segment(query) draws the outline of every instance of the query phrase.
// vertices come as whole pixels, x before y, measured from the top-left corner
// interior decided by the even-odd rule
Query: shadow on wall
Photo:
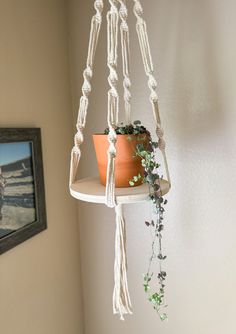
[[[170,142],[170,151],[173,144],[175,154],[170,159],[176,155],[176,159],[170,167],[175,184],[170,195],[172,199],[178,197],[186,200],[179,201],[179,208],[175,208],[177,213],[177,219],[182,227],[182,237],[189,246],[197,239],[198,228],[195,223],[200,221],[207,222],[206,194],[211,198],[216,194],[221,197],[220,189],[224,189],[224,182],[220,165],[213,163],[223,157],[227,139],[221,135],[226,131],[226,109],[224,105],[223,68],[228,65],[222,63],[221,57],[223,45],[219,43],[218,34],[220,23],[217,19],[217,6],[210,1],[201,1],[201,5],[193,0],[179,0],[171,12],[170,22],[174,21],[174,27],[170,24],[171,30],[175,29],[175,51],[167,57],[171,71],[169,79],[170,93],[170,102],[167,113],[171,115],[168,128],[177,144]],[[193,228],[196,233],[191,233]],[[211,209],[209,204],[209,213]]]
[[[223,108],[221,96],[221,92],[223,88],[221,85],[221,75],[218,64],[219,44],[217,40],[217,34],[215,29],[217,25],[216,19],[214,15],[214,6],[210,5],[209,1],[203,1],[200,7],[197,1],[187,1],[183,0],[178,2],[178,13],[172,12],[173,17],[178,14],[179,20],[176,25],[176,54],[172,56],[174,74],[172,84],[172,91],[171,96],[175,96],[172,102],[173,108],[172,112],[175,122],[175,127],[178,132],[178,137],[183,139],[184,142],[195,141],[202,137],[207,138],[212,132],[214,136],[218,128],[222,126],[223,121]]]

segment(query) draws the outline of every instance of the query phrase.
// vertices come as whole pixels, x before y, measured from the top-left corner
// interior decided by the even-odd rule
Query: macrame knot
[[[115,145],[117,141],[117,138],[116,137],[112,135],[111,137],[110,135],[108,139],[109,143],[110,143]]]
[[[90,81],[92,77],[93,74],[91,69],[88,67],[84,70],[83,74],[84,78],[84,82],[82,87],[82,91],[84,95],[88,96],[91,92],[91,86]]]
[[[131,81],[129,77],[125,77],[124,80],[124,85],[128,88],[132,87],[131,86]]]
[[[80,156],[80,154],[81,152],[79,147],[75,146],[72,148],[72,154],[76,154],[76,155]]]
[[[156,131],[158,138],[162,138],[164,135],[164,131],[159,125],[156,130]]]
[[[116,153],[115,149],[111,148],[110,147],[108,154],[109,157],[113,159],[116,157]]]
[[[108,78],[108,80],[109,84],[113,87],[117,87],[118,77],[118,76],[115,70],[112,69],[110,74]]]
[[[121,26],[120,26],[123,31],[128,32],[129,28],[128,29],[128,25],[124,20],[121,24]]]
[[[126,102],[130,103],[131,99],[131,94],[127,89],[124,94],[124,99],[125,97]]]
[[[158,145],[158,146],[161,151],[164,151],[166,146],[166,144],[163,138],[159,138]]]
[[[79,148],[81,144],[82,142],[83,144],[83,138],[84,140],[83,134],[80,130],[79,132],[77,132],[74,138],[75,147]]]
[[[135,14],[139,15],[137,16],[142,16],[143,14],[143,9],[139,1],[135,0],[134,10]]]
[[[124,4],[122,0],[120,0],[121,6],[120,11],[119,11],[121,19],[125,21],[126,21],[128,17],[128,13],[127,9],[124,5]]]
[[[91,93],[91,84],[87,81],[86,80],[83,84],[82,89],[83,93],[87,96]]]
[[[158,101],[158,96],[156,92],[154,91],[152,91],[150,95],[150,99],[151,103],[157,103]]]
[[[113,13],[117,13],[117,10],[118,0],[109,0],[110,6],[111,4],[110,12]]]
[[[95,10],[100,12],[100,14],[103,10],[103,1],[101,0],[96,0],[94,4],[94,6]]]
[[[93,75],[93,72],[91,68],[92,67],[88,67],[84,70],[83,74],[84,78],[85,79],[90,81],[91,80]]]
[[[150,73],[148,82],[149,88],[150,88],[155,90],[157,87],[157,82],[153,75],[151,74]]]

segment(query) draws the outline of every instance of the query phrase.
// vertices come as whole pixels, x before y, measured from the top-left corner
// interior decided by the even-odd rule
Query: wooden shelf
[[[100,182],[99,177],[90,177],[92,178],[87,178],[79,180],[72,184],[70,188],[70,192],[73,197],[79,200],[94,203],[98,203],[105,204],[105,188]],[[148,200],[149,196],[148,186],[145,184],[138,186],[134,187],[122,188],[116,188],[115,192],[117,204],[125,204],[142,202]],[[170,187],[168,181],[164,180],[160,180],[160,184],[163,196],[169,191]]]

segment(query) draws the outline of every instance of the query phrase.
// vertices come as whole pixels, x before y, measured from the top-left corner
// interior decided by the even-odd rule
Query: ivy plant
[[[149,131],[141,124],[141,121],[137,120],[131,124],[125,125],[122,123],[118,126],[115,128],[116,134],[127,135],[134,135],[145,134],[150,135]],[[109,128],[107,128],[104,130],[104,134],[109,134]]]
[[[134,186],[136,182],[142,178],[142,182],[148,184],[149,188],[149,196],[153,206],[154,218],[149,221],[145,221],[145,224],[150,231],[152,239],[151,246],[151,254],[149,260],[148,268],[146,272],[143,276],[143,284],[144,290],[147,295],[150,302],[162,321],[166,320],[167,318],[165,298],[165,281],[168,273],[162,269],[163,265],[163,261],[168,257],[163,254],[162,243],[162,235],[164,228],[164,219],[165,205],[167,204],[167,200],[163,198],[161,191],[160,184],[159,165],[156,160],[156,151],[158,147],[158,143],[153,141],[149,135],[149,141],[139,142],[136,146],[135,155],[141,158],[141,163],[144,168],[144,176],[138,175],[133,176],[132,180],[130,180],[130,186]],[[156,274],[154,267],[156,263],[158,267]],[[138,126],[141,126],[141,121]]]

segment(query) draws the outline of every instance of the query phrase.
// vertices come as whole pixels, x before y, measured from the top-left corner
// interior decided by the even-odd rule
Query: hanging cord
[[[115,207],[116,215],[116,224],[115,247],[115,252],[114,275],[114,281],[115,283],[113,295],[113,310],[114,314],[119,314],[121,320],[124,320],[124,314],[132,314],[132,308],[129,294],[127,276],[127,269],[126,246],[126,236],[125,221],[123,216],[123,212],[122,205],[120,204]]]
[[[143,9],[139,0],[134,0],[134,13],[137,19],[136,28],[141,51],[142,58],[144,66],[145,72],[148,78],[148,85],[151,92],[150,97],[150,101],[152,105],[153,113],[156,125],[156,132],[158,139],[158,146],[162,153],[163,157],[166,174],[169,183],[171,186],[171,182],[167,159],[165,150],[166,144],[164,140],[164,132],[161,123],[158,100],[158,96],[156,91],[157,87],[157,83],[154,74],[153,63],[151,54],[149,41],[147,31],[146,23],[143,17]]]
[[[119,18],[118,5],[118,0],[109,0],[110,5],[110,9],[107,14],[107,63],[109,70],[108,83],[109,81],[110,88],[108,92],[108,114],[107,118],[109,130],[108,138],[109,144],[108,153],[107,151],[108,157],[107,175],[106,184],[106,205],[109,207],[113,207],[116,205],[115,194],[115,168],[116,146],[117,137],[115,129],[118,123],[119,101],[119,96],[117,88],[118,78],[117,69],[117,65],[118,31]]]
[[[121,21],[120,29],[121,35],[122,60],[123,70],[123,74],[124,78],[123,83],[124,90],[125,112],[125,118],[126,124],[131,124],[131,94],[130,89],[131,85],[130,74],[130,48],[129,33],[129,29],[127,21],[128,17],[128,10],[126,4],[126,0],[118,0],[120,4],[120,8],[119,12]]]
[[[80,145],[82,144],[84,140],[83,131],[85,127],[88,107],[89,101],[88,99],[92,89],[91,84],[91,80],[93,75],[93,71],[94,59],[101,26],[102,20],[103,0],[95,0],[94,5],[95,11],[96,9],[96,14],[92,17],[91,24],[89,43],[86,67],[83,73],[84,81],[82,88],[82,95],[80,99],[80,103],[76,127],[77,131],[74,138],[74,146],[71,153],[70,174],[70,186],[75,180],[79,162],[80,161],[81,153]]]

